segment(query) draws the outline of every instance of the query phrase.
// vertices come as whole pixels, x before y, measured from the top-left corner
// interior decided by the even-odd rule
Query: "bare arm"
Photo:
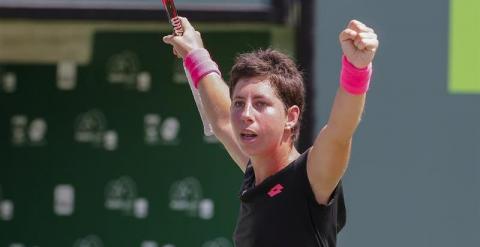
[[[318,203],[322,204],[326,204],[331,194],[347,169],[353,135],[360,121],[365,103],[366,94],[360,95],[354,95],[347,92],[340,87],[336,95],[328,121],[325,127],[321,130],[314,143],[309,155],[307,163],[307,171],[308,177]],[[340,40],[343,52],[348,59],[355,67],[362,68],[367,67],[373,59],[375,53],[378,46],[377,36],[372,29],[357,21],[351,21],[348,26],[340,35]]]
[[[203,78],[200,82],[199,86],[199,90],[204,104],[207,117],[211,123],[215,134],[225,147],[232,158],[244,173],[249,158],[241,151],[235,140],[235,139],[230,120],[230,109],[231,101],[229,95],[229,89],[225,82],[217,74],[211,73]]]
[[[199,85],[198,89],[201,96],[207,118],[211,124],[215,135],[220,140],[227,150],[230,155],[243,172],[244,172],[248,161],[248,158],[240,149],[235,140],[232,127],[230,121],[230,109],[231,101],[229,95],[229,88],[220,76],[215,73],[210,73],[201,79]],[[181,22],[184,30],[183,36],[177,36],[169,35],[164,37],[164,42],[173,46],[174,52],[179,58],[184,58],[191,50],[203,48],[203,43],[199,32],[195,30],[186,18],[180,17]]]

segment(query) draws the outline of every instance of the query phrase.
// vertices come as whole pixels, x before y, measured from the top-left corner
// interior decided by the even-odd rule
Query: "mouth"
[[[247,130],[246,131],[242,131],[240,134],[241,140],[245,142],[250,142],[254,141],[257,137],[258,136],[255,132]]]

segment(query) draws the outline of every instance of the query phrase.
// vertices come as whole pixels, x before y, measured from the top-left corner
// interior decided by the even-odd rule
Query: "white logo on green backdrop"
[[[76,119],[74,126],[74,138],[76,142],[83,143],[90,143],[93,147],[102,148],[109,151],[113,151],[117,149],[119,140],[118,133],[114,130],[107,130],[107,123],[104,113],[96,109],[94,109],[79,115]]]
[[[77,239],[73,245],[73,247],[103,247],[103,243],[101,239],[98,236],[94,235],[90,235],[83,238]]]
[[[207,198],[203,198],[202,191],[202,187],[200,183],[195,177],[189,177],[182,180],[173,183],[170,189],[170,201],[169,206],[171,210],[177,211],[181,211],[186,212],[188,216],[197,217],[207,220],[213,218],[214,214],[214,204],[213,200]]]
[[[122,212],[124,215],[131,216],[138,218],[145,218],[148,216],[149,208],[149,203],[147,199],[143,198],[137,198],[137,187],[135,181],[131,178],[127,176],[124,176],[118,179],[110,181],[107,185],[105,189],[105,207],[110,210]]]
[[[36,118],[30,123],[29,134],[30,142],[34,145],[44,145],[45,143],[45,137],[47,130],[47,124],[45,120],[41,118]]]
[[[1,89],[6,93],[12,93],[16,92],[17,86],[17,77],[15,73],[11,72],[7,72],[3,74],[0,79]]]
[[[16,115],[11,118],[12,134],[12,144],[16,146],[23,146],[27,145],[32,146],[43,146],[47,144],[46,139],[46,135],[48,127],[45,119],[41,118],[36,118],[29,122],[27,115]]]
[[[140,72],[137,76],[137,90],[141,92],[146,92],[150,91],[152,82],[151,75],[149,72],[143,71],[144,72]]]
[[[105,117],[103,113],[98,110],[94,109],[78,116],[75,122],[75,140],[79,142],[86,143],[93,143],[98,144],[102,142],[103,134],[106,130],[106,125],[107,125]]]
[[[26,130],[28,123],[28,121],[27,116],[23,115],[16,115],[11,118],[12,132],[12,144],[17,145],[22,145],[26,143],[27,143],[27,137]]]
[[[156,114],[148,114],[144,116],[144,140],[147,145],[176,145],[180,144],[179,134],[180,130],[180,124],[179,120],[175,117],[168,117],[162,121],[160,115]]]
[[[131,51],[126,50],[114,55],[108,60],[107,65],[107,81],[112,84],[123,84],[128,89],[136,89],[141,92],[146,92],[150,91],[152,82],[151,73],[147,71],[141,71],[141,64],[137,54]]]
[[[111,130],[104,132],[103,140],[104,148],[109,151],[113,151],[117,149],[118,145],[118,135],[116,131]]]
[[[14,205],[12,201],[5,199],[3,199],[2,194],[1,185],[0,187],[0,220],[7,221],[9,221],[13,219],[14,207]]]
[[[0,219],[4,221],[9,221],[13,219],[14,215],[14,203],[10,200],[6,200],[0,200]]]
[[[69,216],[73,214],[74,210],[75,195],[74,188],[72,185],[66,184],[59,184],[61,185],[57,185],[54,189],[54,211],[56,215],[61,216]]]
[[[68,61],[63,61],[58,63],[57,66],[57,88],[61,90],[71,90],[75,89],[77,82],[77,66],[75,62],[74,61],[70,61],[66,60]]]

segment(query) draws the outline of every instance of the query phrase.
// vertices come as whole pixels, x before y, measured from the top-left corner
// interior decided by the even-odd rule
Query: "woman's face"
[[[232,96],[231,115],[231,121],[236,139],[241,148],[247,155],[252,156],[262,154],[268,154],[282,142],[285,131],[287,117],[284,103],[277,96],[269,81],[264,77],[243,78],[237,82]]]

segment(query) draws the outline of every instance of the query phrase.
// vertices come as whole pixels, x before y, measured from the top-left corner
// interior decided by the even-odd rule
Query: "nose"
[[[247,103],[243,109],[241,113],[241,120],[247,123],[253,122],[253,108],[251,104]]]

